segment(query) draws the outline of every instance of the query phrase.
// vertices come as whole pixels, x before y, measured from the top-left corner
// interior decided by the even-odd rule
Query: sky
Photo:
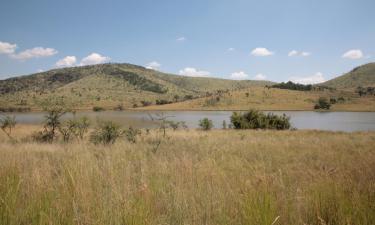
[[[260,1],[246,0],[131,0],[63,0],[0,0],[0,79],[39,72],[67,66],[76,66],[110,62],[137,64],[160,71],[187,76],[219,77],[229,79],[265,79],[279,82],[290,80],[301,83],[318,83],[343,74],[355,67],[375,60],[375,0],[264,0]]]

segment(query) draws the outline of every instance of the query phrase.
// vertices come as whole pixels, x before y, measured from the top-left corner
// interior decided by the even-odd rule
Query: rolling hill
[[[322,84],[323,85],[339,89],[354,89],[360,86],[365,87],[375,87],[375,63],[369,63],[355,68],[349,72],[343,75],[328,81]]]
[[[264,86],[273,82],[265,81],[238,81],[213,78],[207,78],[187,77],[164,73],[139,66],[130,64],[100,64],[87,66],[56,69],[45,72],[24,76],[6,79],[0,81],[0,108],[15,107],[28,107],[32,109],[38,109],[38,102],[52,96],[64,98],[66,102],[71,103],[80,109],[88,109],[94,106],[99,106],[107,109],[120,105],[126,108],[140,106],[146,103],[155,103],[156,100],[162,100],[168,102],[200,97],[219,91],[237,90],[255,86]]]

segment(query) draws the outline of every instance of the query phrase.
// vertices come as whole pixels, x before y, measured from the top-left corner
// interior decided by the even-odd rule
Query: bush
[[[232,116],[231,117],[231,122],[232,126],[236,129],[275,129],[280,130],[289,129],[290,127],[290,118],[288,117],[284,114],[281,116],[275,115],[271,113],[267,114],[267,115],[263,113],[256,110],[250,110],[249,112],[243,113],[233,112]]]
[[[141,101],[141,103],[143,107],[150,106],[152,103],[153,102],[145,101]]]
[[[16,121],[15,116],[11,116],[8,115],[0,117],[0,129],[11,139],[12,139],[11,132],[12,134],[12,130],[16,125]]]
[[[169,104],[173,102],[166,100],[162,99],[160,100],[156,100],[155,104],[156,102],[156,105],[160,105]]]
[[[213,124],[212,120],[209,120],[208,118],[204,118],[199,121],[199,125],[202,130],[211,130],[213,128]]]
[[[66,121],[63,125],[59,127],[59,130],[63,137],[63,140],[66,142],[70,141],[73,138],[83,140],[84,136],[88,131],[89,125],[90,127],[90,122],[88,118],[87,117],[83,117],[79,119],[73,119]]]
[[[326,98],[322,97],[320,97],[317,104],[314,107],[314,109],[322,109],[329,110],[331,106],[331,105]]]
[[[95,106],[91,109],[95,112],[104,111],[104,108],[103,107]]]
[[[123,104],[120,104],[114,107],[115,112],[116,111],[123,111],[124,109],[124,108]]]
[[[94,143],[95,144],[102,144],[106,145],[115,143],[115,141],[124,133],[121,130],[119,125],[111,121],[101,121],[100,123],[99,121],[97,128],[91,133],[90,137],[90,141]]]
[[[129,127],[128,129],[124,131],[125,136],[128,141],[132,143],[136,143],[136,137],[141,134],[141,130],[137,129],[132,128],[134,127]]]

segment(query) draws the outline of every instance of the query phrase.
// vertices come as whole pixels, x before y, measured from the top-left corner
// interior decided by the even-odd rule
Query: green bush
[[[104,108],[99,106],[95,106],[91,109],[95,112],[104,111]]]
[[[323,97],[320,97],[317,104],[314,107],[314,109],[322,109],[329,110],[331,106],[331,105],[327,99]]]
[[[212,120],[209,120],[208,118],[204,118],[199,121],[199,125],[202,130],[211,130],[213,128],[213,124]]]
[[[243,113],[233,112],[232,116],[231,117],[231,123],[234,129],[275,129],[280,130],[289,129],[291,125],[290,124],[290,118],[288,117],[284,114],[281,116],[276,115],[271,113],[267,114],[265,114],[256,110],[251,110],[245,113]]]
[[[73,119],[69,120],[62,124],[59,128],[59,130],[63,137],[63,140],[66,142],[70,141],[73,138],[83,140],[84,136],[88,131],[88,129],[90,125],[90,121],[87,117],[83,117],[79,119]]]
[[[91,134],[90,137],[90,141],[94,143],[95,144],[102,144],[106,145],[115,143],[115,142],[123,133],[119,125],[111,121],[100,121],[95,129]]]

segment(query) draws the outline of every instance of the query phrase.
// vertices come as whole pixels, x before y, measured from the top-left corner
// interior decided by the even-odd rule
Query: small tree
[[[115,143],[115,142],[123,133],[123,131],[121,130],[119,125],[111,121],[103,121],[99,122],[98,127],[91,133],[90,140],[95,144],[102,144],[106,145]]]
[[[331,105],[326,98],[322,97],[320,97],[317,104],[314,107],[314,109],[322,109],[329,110],[331,106]]]
[[[213,124],[212,120],[209,120],[208,118],[204,118],[199,121],[199,125],[201,129],[207,131],[212,129],[213,128]]]
[[[13,139],[11,135],[12,131],[12,130],[16,125],[16,121],[15,116],[12,116],[6,115],[1,117],[0,118],[0,127],[3,132],[11,139]]]

